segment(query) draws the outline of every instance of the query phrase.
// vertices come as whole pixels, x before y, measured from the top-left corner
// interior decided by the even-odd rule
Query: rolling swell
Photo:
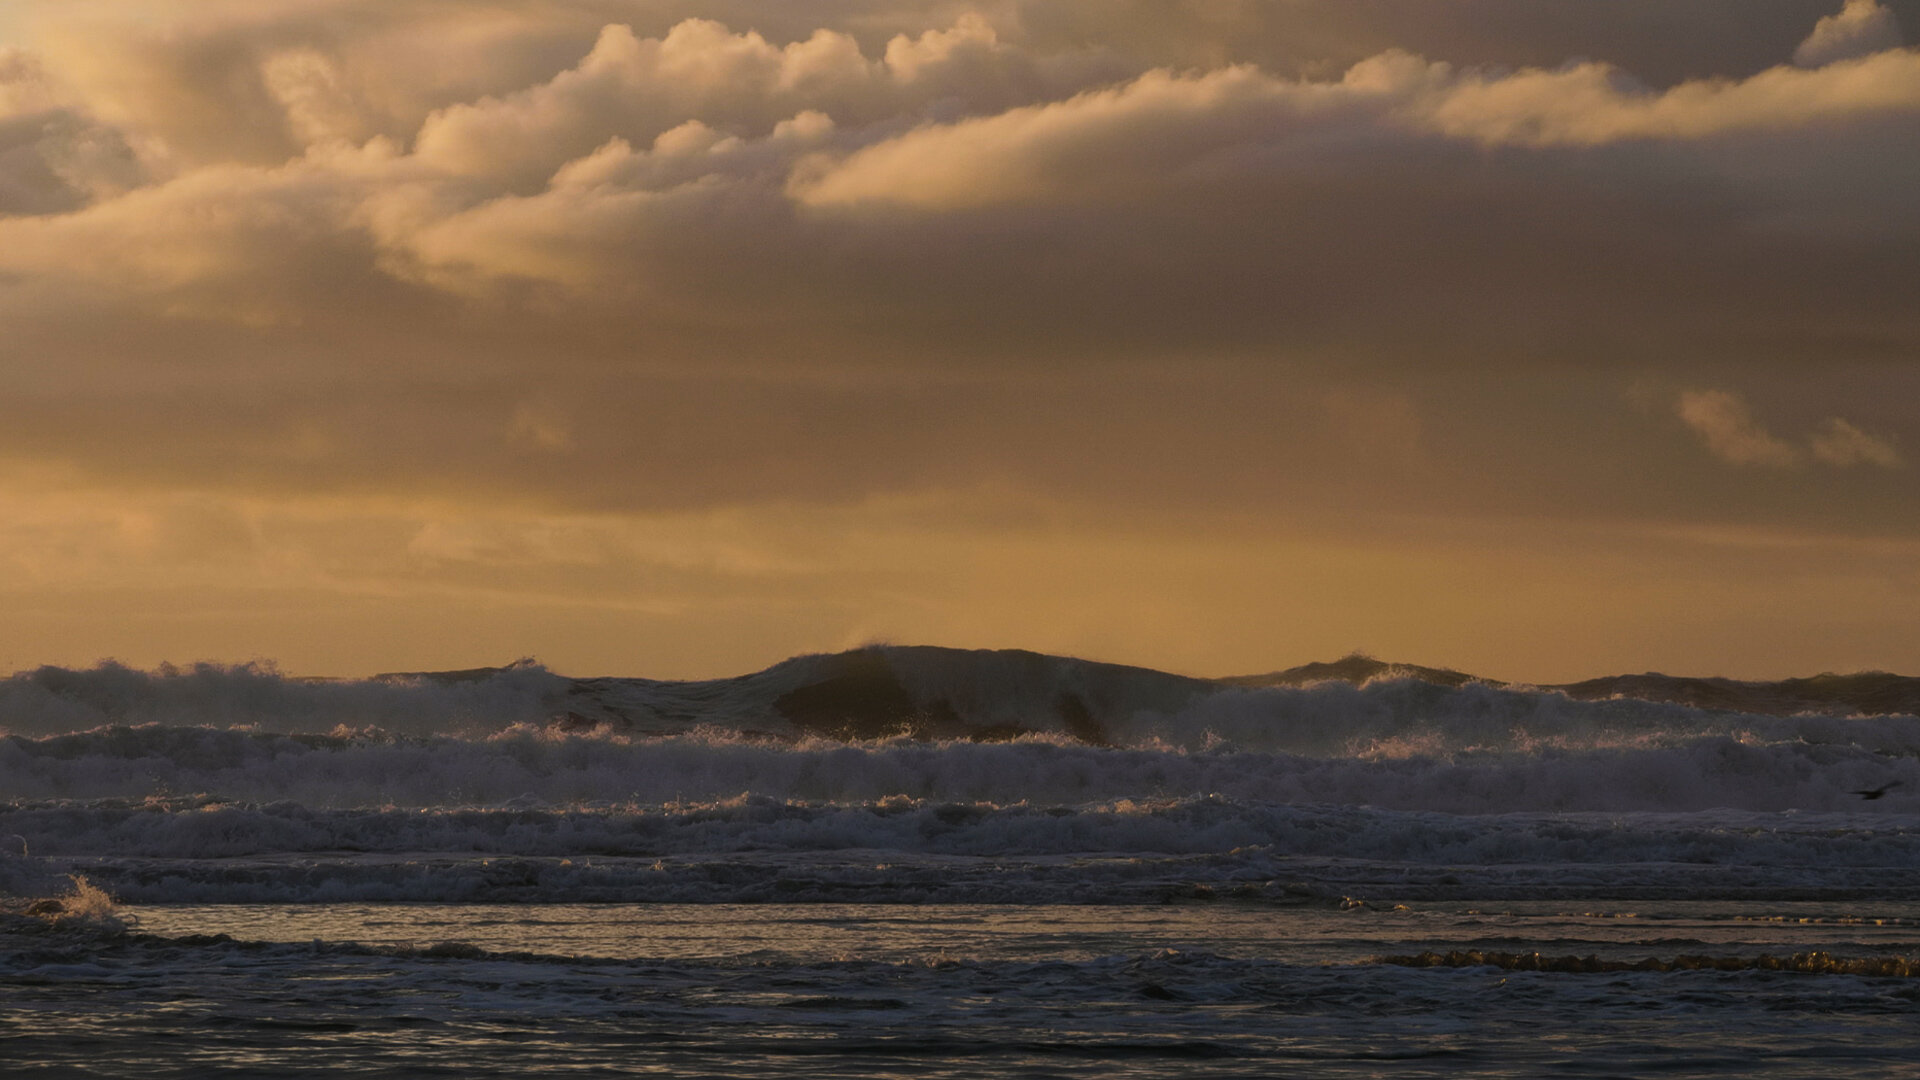
[[[1442,745],[1388,754],[1326,755],[1153,745],[1100,749],[1048,737],[998,743],[917,741],[779,743],[720,734],[642,737],[519,729],[484,738],[393,739],[360,735],[304,736],[154,725],[34,739],[0,739],[0,787],[20,805],[31,802],[200,796],[219,803],[297,802],[314,808],[537,805],[660,805],[716,802],[749,793],[782,801],[868,803],[896,798],[1004,806],[1026,803],[1071,806],[1104,801],[1218,795],[1229,799],[1290,804],[1341,804],[1468,814],[1555,811],[1837,810],[1910,811],[1920,784],[1920,758],[1890,757],[1856,745],[1795,740],[1768,742],[1712,734],[1662,745],[1451,750]],[[1895,781],[1902,785],[1868,806],[1854,792]]]
[[[306,853],[405,854],[429,851],[532,856],[606,856],[644,858],[759,852],[889,851],[965,857],[1152,854],[1178,856],[1263,852],[1276,856],[1418,861],[1461,865],[1650,862],[1877,867],[1920,864],[1920,821],[1903,814],[1870,831],[1851,829],[1840,815],[1668,814],[1508,814],[1473,816],[1326,805],[1300,806],[1203,797],[1058,806],[967,804],[898,797],[865,803],[799,802],[744,796],[705,804],[613,809],[315,809],[297,804],[17,805],[0,812],[0,829],[28,838],[35,856],[140,856],[199,859]]]

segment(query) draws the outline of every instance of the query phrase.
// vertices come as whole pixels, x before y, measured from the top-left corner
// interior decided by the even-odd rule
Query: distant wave
[[[1287,904],[1352,904],[1347,898],[1907,898],[1920,888],[1920,817],[1883,815],[1868,829],[1846,814],[1534,814],[1455,815],[1330,806],[1290,806],[1208,797],[1055,807],[985,805],[902,799],[863,804],[785,802],[755,796],[707,804],[638,809],[315,810],[292,804],[175,806],[25,806],[0,813],[0,827],[29,837],[35,856],[0,858],[0,876],[51,881],[82,873],[121,900],[137,903],[256,903],[348,901],[1133,903],[1235,901]]]
[[[784,801],[866,803],[898,798],[981,804],[1070,806],[1111,800],[1212,795],[1260,802],[1357,805],[1454,813],[1533,811],[1907,810],[1920,795],[1920,757],[1887,755],[1855,741],[1814,741],[1832,721],[1815,719],[1801,737],[1769,741],[1712,734],[1683,739],[1666,729],[1655,740],[1572,748],[1529,736],[1494,749],[1450,750],[1443,739],[1403,739],[1386,753],[1375,740],[1365,752],[1310,754],[1224,748],[1189,749],[1148,740],[1130,747],[1095,748],[1054,736],[990,743],[895,740],[850,744],[824,740],[775,742],[719,732],[667,737],[561,733],[548,728],[518,728],[484,738],[402,737],[367,732],[305,735],[169,726],[117,727],[40,739],[0,738],[0,789],[16,802],[189,797],[246,804],[292,801],[316,808],[494,806],[518,799],[535,806],[704,804],[748,794]],[[1900,785],[1872,804],[1853,793],[1892,782]],[[1868,744],[1903,733],[1866,729]]]
[[[229,666],[205,664],[147,672],[108,662],[84,671],[45,666],[0,680],[0,731],[36,736],[85,731],[112,725],[152,724],[255,728],[283,732],[324,732],[337,728],[371,726],[402,734],[486,732],[518,723],[542,723],[548,716],[547,700],[564,693],[569,681],[532,664],[492,670],[478,679],[380,678],[364,680],[324,680],[293,678],[258,664]]]
[[[887,851],[928,855],[1011,857],[1102,855],[1206,856],[1229,852],[1472,865],[1555,863],[1683,863],[1920,868],[1920,817],[1886,815],[1871,829],[1859,829],[1857,820],[1818,814],[1706,813],[1456,815],[1347,806],[1274,804],[1210,796],[1049,806],[966,803],[898,797],[857,804],[789,801],[745,795],[715,802],[644,808],[566,809],[551,808],[319,810],[294,804],[105,805],[16,805],[0,811],[0,829],[27,837],[35,857],[95,856],[216,859],[307,853],[406,854],[432,851],[499,855],[644,858],[764,852]]]
[[[1864,675],[1759,685],[1648,676],[1555,688],[1510,687],[1436,669],[1396,667],[1358,659],[1253,677],[1206,680],[1025,652],[877,647],[842,654],[799,657],[738,678],[687,682],[640,679],[569,679],[527,662],[503,668],[334,681],[290,678],[264,666],[206,666],[145,672],[107,663],[87,671],[45,667],[0,680],[0,732],[30,739],[150,725],[239,729],[298,736],[486,736],[525,727],[640,735],[679,735],[714,730],[767,739],[1001,741],[1042,734],[1100,746],[1244,750],[1329,757],[1435,756],[1474,751],[1673,747],[1709,737],[1856,747],[1893,755],[1920,755],[1920,719],[1911,712],[1848,710],[1841,699],[1851,692],[1868,704],[1902,703],[1902,677]],[[1710,695],[1752,704],[1752,712],[1657,699]],[[138,742],[154,736],[101,735],[100,739]]]

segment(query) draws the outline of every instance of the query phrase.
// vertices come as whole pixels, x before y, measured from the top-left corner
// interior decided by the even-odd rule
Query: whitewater
[[[530,1069],[777,1075],[1006,1072],[1024,1075],[1462,1075],[1625,1074],[1827,1076],[1837,1055],[1858,1075],[1900,1075],[1920,1049],[1920,721],[1916,681],[1872,673],[1760,684],[1636,675],[1542,688],[1354,658],[1263,675],[1210,680],[1021,652],[878,647],[795,659],[732,680],[568,679],[536,664],[346,680],[292,678],[265,666],[39,668],[0,681],[0,1043],[21,1075],[295,1075],[350,1065],[369,1075],[518,1075]]]

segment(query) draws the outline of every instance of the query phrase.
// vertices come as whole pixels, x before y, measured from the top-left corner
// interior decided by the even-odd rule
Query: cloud
[[[1847,0],[1839,13],[1821,18],[1812,33],[1794,53],[1794,62],[1804,67],[1817,67],[1898,48],[1904,43],[1899,26],[1893,13],[1875,0]]]
[[[1890,440],[1864,431],[1844,419],[1834,417],[1827,420],[1823,428],[1811,438],[1811,452],[1816,460],[1838,467],[1868,464],[1890,469],[1904,467],[1904,460]]]
[[[111,290],[154,299],[163,311],[196,318],[300,322],[340,300],[341,289],[366,288],[362,278],[371,261],[371,245],[354,218],[374,179],[397,179],[380,144],[371,144],[364,150],[343,150],[338,156],[295,160],[274,168],[239,165],[210,166],[67,213],[0,219],[0,272],[12,270],[90,290]]]
[[[51,185],[52,165],[15,184],[19,204],[47,222],[0,222],[0,270],[125,287],[171,310],[310,320],[338,305],[338,284],[357,274],[362,291],[423,286],[462,298],[594,306],[742,324],[783,309],[829,324],[911,301],[942,325],[1014,305],[1034,327],[1077,321],[1122,289],[1143,297],[1117,306],[1141,320],[1194,310],[1179,294],[1209,259],[1204,319],[1223,336],[1275,342],[1304,325],[1292,307],[1233,284],[1265,277],[1310,291],[1336,287],[1279,252],[1338,263],[1356,245],[1403,277],[1398,317],[1354,311],[1355,328],[1417,319],[1426,294],[1474,285],[1519,307],[1582,303],[1579,286],[1532,298],[1543,279],[1516,266],[1522,246],[1561,243],[1613,248],[1599,262],[1650,260],[1678,226],[1715,257],[1703,275],[1791,278],[1808,260],[1796,250],[1747,255],[1756,230],[1797,230],[1810,247],[1870,233],[1891,244],[1920,225],[1900,175],[1920,112],[1920,53],[1892,50],[1812,70],[1787,68],[1648,91],[1605,63],[1497,73],[1388,50],[1333,77],[1285,77],[1248,64],[1145,70],[1112,48],[1039,45],[975,11],[883,38],[825,25],[780,41],[707,18],[683,18],[652,36],[620,22],[604,25],[575,62],[534,84],[447,100],[472,86],[436,74],[448,61],[427,55],[424,74],[375,68],[431,9],[405,7],[391,16],[354,6],[357,37],[301,17],[203,25],[176,40],[121,28],[97,54],[56,46],[33,64],[86,102],[89,147],[122,146],[148,173]],[[553,47],[522,15],[467,33],[466,54],[491,56],[517,30],[535,55]],[[1079,284],[1042,264],[1041,249],[1097,251],[1094,278]],[[1366,291],[1300,298],[1301,307],[1333,317]],[[1797,290],[1764,282],[1726,282],[1727,294]],[[1478,237],[1455,236],[1460,215],[1485,215]],[[1576,179],[1598,168],[1619,180],[1604,190]],[[983,216],[963,229],[937,219],[956,210]],[[106,234],[150,238],[116,255]],[[1025,234],[1022,244],[985,243],[996,230]],[[1541,222],[1561,240],[1512,227]],[[901,242],[924,256],[899,266]]]
[[[1813,379],[1808,416],[1852,416],[1889,447],[1920,419],[1892,404],[1864,413],[1847,375],[1919,350],[1920,235],[1920,52],[1893,48],[1809,69],[1780,64],[1829,3],[1771,8],[1667,67],[1721,74],[1644,81],[1611,59],[1658,56],[1656,34],[1611,38],[1613,23],[1558,5],[1523,26],[1398,7],[1382,22],[1348,4],[1114,6],[1126,18],[1102,23],[1048,4],[652,2],[469,5],[308,0],[295,4],[209,4],[162,18],[102,2],[13,51],[0,145],[0,301],[17,375],[41,396],[0,404],[0,452],[172,484],[440,489],[599,507],[848,498],[993,479],[1101,501],[1136,498],[1116,476],[1125,460],[1167,499],[1231,499],[1208,461],[1271,461],[1263,492],[1297,502],[1386,496],[1389,468],[1531,460],[1429,495],[1530,505],[1568,454],[1488,450],[1465,416],[1535,450],[1587,415],[1548,389],[1492,393],[1545,364],[1590,370],[1594,398],[1617,399],[1605,381],[1665,366],[1664,386],[1715,386],[1726,364],[1750,364],[1750,381]],[[1820,444],[1776,439],[1747,416],[1755,461],[1882,463],[1885,455],[1835,429]],[[1140,372],[1205,370],[1194,391],[1174,394]],[[1556,41],[1623,43],[1571,64]],[[1622,0],[1620,18],[1667,19],[1669,8]],[[1351,401],[1335,425],[1299,402]],[[1473,13],[1521,11],[1507,0],[1461,0]],[[1622,486],[1616,505],[1650,506],[1657,497]],[[1713,2],[1670,17],[1712,24]],[[59,138],[114,154],[53,153]],[[1231,410],[1203,389],[1232,386]],[[306,432],[285,446],[265,429]]]
[[[952,124],[923,127],[797,174],[793,193],[811,206],[881,201],[936,209],[1070,197],[1168,179],[1214,158],[1227,168],[1278,164],[1262,154],[1314,153],[1317,141],[1335,136],[1389,140],[1403,127],[1495,146],[1592,147],[1633,140],[1692,141],[1735,133],[1805,129],[1888,114],[1920,114],[1920,53],[1893,52],[1818,72],[1776,68],[1739,82],[1691,81],[1661,93],[1646,92],[1605,64],[1582,64],[1556,71],[1529,70],[1504,74],[1468,72],[1393,51],[1353,66],[1336,82],[1295,82],[1241,66],[1197,75],[1152,71],[1120,87]]]
[[[1277,666],[1365,639],[1394,655],[1516,674],[1646,666],[1891,664],[1919,588],[1904,450],[1920,427],[1920,53],[1862,31],[1917,10],[1913,0],[1842,9],[1839,0],[1450,0],[1290,0],[1286,4],[917,0],[209,0],[189,5],[25,0],[38,9],[0,67],[0,602],[0,659],[279,654],[304,671],[472,665],[533,650],[574,669],[721,674],[866,634],[987,646],[1033,645],[1213,671]],[[1647,386],[1671,439],[1617,405],[1628,385]],[[1818,19],[1827,52],[1786,63]]]
[[[69,102],[37,58],[18,49],[0,47],[0,215],[55,213],[79,208],[94,200],[116,196],[144,182],[143,169],[120,132],[96,122]]]
[[[989,117],[923,128],[861,149],[838,163],[817,162],[797,176],[790,190],[803,204],[819,207],[875,201],[936,210],[1089,197],[1165,181],[1211,154],[1231,154],[1235,148],[1282,141],[1321,114],[1339,109],[1348,95],[1342,87],[1295,87],[1248,68],[1237,67],[1198,75],[1150,72],[1120,87],[1084,94],[1065,102],[1025,107]]]
[[[415,141],[416,153],[430,165],[464,175],[485,176],[515,189],[546,179],[555,167],[615,137],[644,146],[671,128],[693,122],[739,134],[762,133],[798,112],[821,112],[853,124],[896,123],[930,109],[948,115],[997,110],[1033,97],[1069,92],[1123,70],[1077,54],[1038,56],[1001,45],[990,23],[975,13],[963,13],[951,27],[892,37],[880,58],[870,60],[852,35],[826,28],[779,46],[751,30],[738,33],[713,19],[685,19],[660,37],[642,37],[626,24],[606,25],[584,60],[545,83],[511,94],[447,106],[426,118]]]
[[[1487,144],[1595,146],[1628,140],[1693,140],[1751,131],[1802,129],[1821,124],[1855,121],[1885,112],[1904,113],[1920,107],[1920,54],[1891,50],[1812,71],[1777,67],[1740,81],[1705,80],[1684,83],[1659,93],[1646,92],[1609,65],[1583,64],[1556,71],[1528,71],[1505,76],[1466,76],[1437,94],[1413,100],[1406,109],[1418,121],[1445,133],[1473,138]]]
[[[515,409],[507,430],[507,437],[510,443],[519,447],[545,453],[558,453],[570,450],[574,442],[570,425],[564,413],[545,404],[529,402],[522,404]]]
[[[1677,411],[1681,419],[1700,436],[1711,453],[1732,464],[1790,468],[1803,463],[1803,454],[1797,447],[1771,434],[1754,418],[1745,402],[1738,396],[1727,391],[1708,390],[1683,392],[1678,398]]]
[[[1682,391],[1677,400],[1676,413],[1701,439],[1711,454],[1729,463],[1789,469],[1802,466],[1809,460],[1840,468],[1869,464],[1887,469],[1904,468],[1904,460],[1890,440],[1869,433],[1843,418],[1831,417],[1808,439],[1805,448],[1772,434],[1753,415],[1745,400],[1732,392],[1717,390]]]

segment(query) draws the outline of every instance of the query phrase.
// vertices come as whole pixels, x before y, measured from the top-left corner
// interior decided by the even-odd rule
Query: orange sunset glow
[[[1034,650],[1221,676],[1354,652],[1542,683],[1643,669],[1754,678],[1920,665],[1920,50],[1917,0],[1619,0],[1605,5],[1494,0],[1111,1],[262,0],[183,3],[20,0],[0,10],[0,667],[268,660],[297,675],[464,668],[533,655],[556,672],[704,679],[873,641]]]

